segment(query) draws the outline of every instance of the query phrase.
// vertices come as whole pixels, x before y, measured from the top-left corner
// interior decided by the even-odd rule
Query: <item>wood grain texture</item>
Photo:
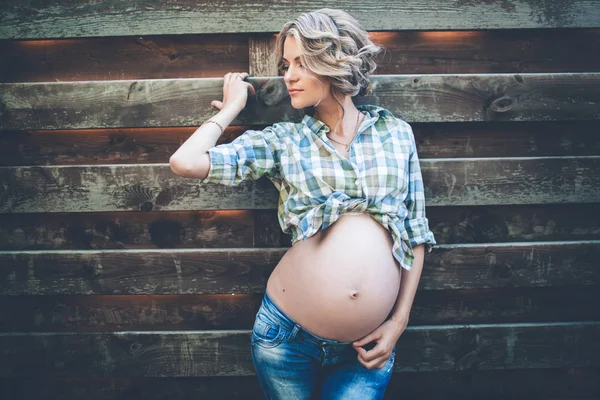
[[[286,248],[265,248],[261,249],[153,250],[51,251],[0,251],[0,295],[109,294],[244,294],[263,293],[269,276],[287,250]],[[570,285],[589,286],[600,284],[600,271],[597,266],[600,249],[600,241],[562,242],[469,245],[437,245],[434,251],[426,256],[424,269],[419,285],[421,290],[521,287],[545,287]]]
[[[173,211],[157,213],[123,212],[59,213],[22,213],[0,214],[0,250],[71,250],[200,248],[281,247],[291,247],[291,234],[284,234],[276,221],[277,210]],[[598,203],[580,204],[460,206],[428,207],[427,212],[430,228],[440,244],[508,242],[600,240],[600,216]],[[264,222],[261,229],[256,223]]]
[[[264,293],[255,294],[191,295],[45,295],[3,296],[0,305],[0,332],[85,332],[191,330],[216,330],[251,329]],[[536,322],[600,321],[600,309],[596,306],[600,301],[600,285],[590,286],[522,287],[510,288],[438,290],[421,290],[417,292],[411,311],[409,326],[421,325]]]
[[[0,82],[65,81],[85,81],[96,80],[174,78],[200,78],[223,77],[224,71],[246,69],[248,64],[248,39],[242,34],[222,34],[220,35],[179,35],[175,36],[163,35],[74,39],[42,40],[0,40],[0,53],[5,57],[0,65]]]
[[[223,77],[228,71],[249,71],[251,76],[277,76],[274,50],[269,46],[261,46],[257,42],[273,40],[274,34],[221,34],[217,35],[163,35],[50,40],[0,40],[0,53],[5,57],[0,65],[0,82],[38,82],[137,79],[198,78]],[[595,47],[600,40],[600,29],[515,29],[511,30],[368,32],[372,41],[386,50],[375,58],[378,65],[373,74],[434,74],[499,73],[595,72],[599,72],[600,54],[580,50]],[[252,67],[258,62],[262,67]]]
[[[131,165],[23,167],[0,167],[0,181],[5,183],[4,190],[0,192],[0,213],[44,212],[151,211],[213,210],[222,209],[277,209],[278,193],[274,185],[265,177],[252,181],[244,181],[235,186],[206,183],[199,186],[196,179],[184,178],[173,174],[169,166],[162,164],[139,164]],[[424,159],[420,161],[425,188],[425,196],[428,206],[491,205],[567,203],[600,203],[600,156],[572,157],[449,159]]]
[[[0,377],[82,377],[91,376],[134,377],[242,376],[255,374],[250,355],[250,331],[181,332],[137,332],[86,333],[0,333],[0,353],[6,361],[0,365]],[[394,372],[518,369],[523,368],[600,367],[600,322],[570,322],[566,323],[481,325],[452,325],[407,327],[396,347],[397,353]]]
[[[489,206],[428,207],[427,212],[430,229],[434,232],[436,239],[439,243],[478,243],[501,242],[556,241],[591,240],[600,238],[600,216],[598,203],[572,205],[564,204]]]
[[[0,249],[13,250],[72,249],[76,250],[97,249],[192,248],[226,248],[253,247],[256,211],[244,210],[229,210],[225,211],[190,211],[159,213],[120,212],[114,213],[59,213],[35,214],[0,214]],[[276,216],[276,211],[269,209],[268,213]]]
[[[600,154],[600,120],[576,121],[504,122],[424,123],[411,123],[417,144],[418,155],[422,158],[499,157],[580,156]],[[0,166],[129,164],[144,163],[166,163],[179,146],[192,135],[196,128],[151,128],[36,131],[7,131],[0,133]],[[215,144],[229,143],[249,129],[263,129],[265,126],[229,126]]]
[[[597,397],[600,369],[589,367],[572,367],[568,368],[545,368],[537,369],[438,371],[393,373],[383,399],[388,400],[404,398],[425,399],[455,399],[474,400],[478,399],[503,400],[509,398],[534,400],[561,399],[593,399]],[[264,396],[255,376],[152,378],[104,378],[100,377],[70,378],[0,378],[0,391],[9,399],[41,399],[82,400],[159,400],[167,398],[174,400],[205,399],[249,400],[263,400]]]
[[[146,1],[142,3],[112,2],[110,6],[90,0],[75,0],[65,4],[55,0],[42,3],[5,0],[0,17],[0,39],[81,37],[201,33],[252,32],[279,32],[283,24],[305,12],[322,8],[322,1],[308,0],[301,3],[287,0],[270,3],[251,2],[235,0],[219,2],[179,0],[175,1]],[[410,0],[399,2],[391,0],[380,1],[375,8],[368,0],[360,2],[339,0],[326,3],[329,8],[340,8],[359,18],[366,30],[492,29],[600,27],[599,4],[598,0],[575,1],[550,0],[541,2],[534,0],[462,0],[457,1],[435,0],[424,1]]]
[[[276,36],[271,34],[263,34],[261,35],[253,35],[249,36],[249,63],[248,72],[250,76],[260,76],[265,77],[278,75],[277,64],[277,60],[275,52],[276,48]]]
[[[426,75],[380,75],[372,77],[374,89],[370,95],[356,98],[356,104],[372,104],[384,106],[395,115],[410,122],[513,121],[551,121],[593,119],[600,119],[600,73],[551,73],[544,74]],[[159,79],[155,80],[23,83],[0,83],[0,130],[67,129],[177,126],[196,126],[215,114],[210,101],[222,98],[223,78],[200,78],[196,79]],[[292,107],[282,77],[248,78],[257,92],[231,125],[258,125],[279,122],[301,122],[302,113]]]

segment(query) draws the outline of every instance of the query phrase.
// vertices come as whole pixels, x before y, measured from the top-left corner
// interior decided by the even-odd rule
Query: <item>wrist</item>
[[[407,326],[409,319],[409,314],[405,313],[397,313],[399,314],[394,314],[390,319],[391,323],[392,323],[398,327],[398,329],[403,329]]]
[[[229,107],[227,108],[222,108],[219,112],[209,119],[216,121],[223,125],[225,128],[233,122],[240,112],[237,108]]]

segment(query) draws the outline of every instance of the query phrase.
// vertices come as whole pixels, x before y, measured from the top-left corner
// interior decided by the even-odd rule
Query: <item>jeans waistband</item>
[[[291,332],[295,328],[304,333],[313,340],[322,344],[337,345],[351,345],[353,342],[344,342],[321,337],[307,330],[295,321],[276,305],[266,291],[262,301],[262,305],[266,311],[277,317],[283,327]]]

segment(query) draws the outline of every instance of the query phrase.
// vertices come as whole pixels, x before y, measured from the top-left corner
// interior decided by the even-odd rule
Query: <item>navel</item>
[[[353,299],[357,299],[359,296],[359,292],[355,290],[351,292],[350,297]]]

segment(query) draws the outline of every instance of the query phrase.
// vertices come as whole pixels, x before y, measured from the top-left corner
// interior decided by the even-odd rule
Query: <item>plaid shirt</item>
[[[210,182],[226,185],[237,185],[244,180],[256,180],[265,174],[280,193],[278,204],[278,219],[283,232],[292,234],[292,244],[299,240],[305,240],[319,230],[329,227],[343,214],[349,212],[367,212],[388,230],[393,241],[392,254],[402,267],[410,271],[414,260],[413,247],[425,243],[425,249],[428,254],[436,242],[425,215],[424,189],[414,136],[410,125],[386,109],[372,105],[357,105],[358,109],[366,115],[350,148],[349,159],[342,157],[325,135],[330,129],[321,121],[306,114],[301,123],[285,122],[277,123],[262,130],[248,130],[230,143],[209,148],[210,168],[207,178],[199,180],[199,184]]]

